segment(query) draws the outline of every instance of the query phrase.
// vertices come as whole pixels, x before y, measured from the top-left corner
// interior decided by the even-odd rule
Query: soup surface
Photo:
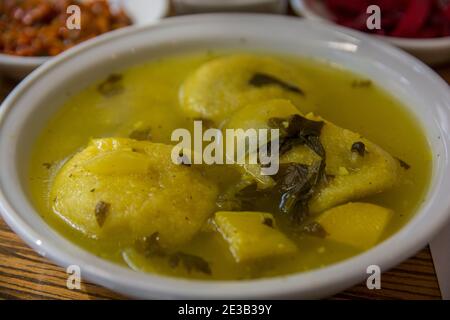
[[[393,234],[409,220],[424,199],[431,172],[430,149],[419,125],[400,103],[369,80],[329,63],[293,57],[256,54],[217,54],[209,52],[170,57],[153,61],[116,73],[72,96],[49,122],[35,143],[29,175],[30,187],[37,209],[50,225],[73,242],[99,256],[137,270],[181,277],[208,279],[248,279],[288,274],[322,267],[361,253]],[[249,168],[236,165],[202,165],[174,164],[170,157],[172,147],[171,134],[175,129],[185,128],[193,132],[193,121],[203,121],[203,127],[226,128],[275,128],[280,130],[280,169],[275,176],[260,176]]]

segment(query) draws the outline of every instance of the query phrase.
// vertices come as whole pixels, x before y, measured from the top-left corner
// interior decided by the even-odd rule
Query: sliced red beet
[[[326,4],[329,10],[330,10],[337,15],[357,15],[361,13],[361,12],[365,12],[369,4],[369,0],[325,0]]]
[[[388,14],[393,12],[394,11],[399,11],[405,8],[406,4],[407,6],[409,2],[409,0],[372,0],[371,3],[379,6],[383,14]]]
[[[366,13],[364,13],[354,18],[338,18],[337,23],[343,26],[354,29],[362,31],[368,31],[367,28],[367,17]]]
[[[398,37],[413,37],[417,35],[417,34],[424,25],[431,11],[432,4],[432,0],[411,0],[403,16],[399,22],[397,26],[391,35]]]
[[[450,4],[447,4],[444,8],[443,6],[442,12],[444,16],[448,19],[448,22],[450,22]]]

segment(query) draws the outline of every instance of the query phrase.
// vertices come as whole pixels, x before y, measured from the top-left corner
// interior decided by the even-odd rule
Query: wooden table
[[[124,298],[119,295],[104,288],[88,282],[83,282],[80,290],[69,290],[66,286],[67,275],[64,269],[55,265],[32,250],[0,219],[0,298],[7,299],[116,299]],[[414,256],[398,266],[384,273],[381,278],[381,290],[368,290],[364,283],[336,295],[331,299],[441,299],[439,288],[430,251],[428,246]],[[446,81],[450,83],[450,65],[436,69]],[[14,84],[6,80],[0,88],[0,94],[11,90]]]

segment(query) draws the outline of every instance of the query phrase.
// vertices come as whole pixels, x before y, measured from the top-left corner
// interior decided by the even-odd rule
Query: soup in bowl
[[[350,32],[332,31],[327,27],[275,17],[249,16],[247,21],[239,20],[239,32],[231,27],[231,15],[175,18],[156,27],[139,28],[110,35],[72,50],[33,75],[6,102],[2,128],[7,134],[15,122],[21,130],[2,139],[1,147],[13,146],[14,152],[1,160],[12,166],[2,177],[10,186],[2,185],[5,216],[14,229],[62,264],[79,264],[89,278],[127,294],[142,297],[316,297],[326,295],[362,279],[368,266],[379,265],[383,270],[420,248],[448,217],[448,199],[442,196],[447,157],[448,88],[430,71],[415,60],[391,48]],[[36,226],[16,217],[18,211],[40,224]],[[259,27],[267,24],[279,37],[264,34]],[[282,32],[293,27],[304,37],[293,37]],[[13,187],[21,189],[12,201],[8,196]],[[37,80],[56,83],[43,90]],[[9,208],[11,201],[26,208]],[[27,97],[34,103],[21,107]],[[230,26],[229,31],[222,32],[221,25]]]

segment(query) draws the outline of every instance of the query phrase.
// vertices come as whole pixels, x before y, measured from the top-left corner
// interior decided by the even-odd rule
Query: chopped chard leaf
[[[210,275],[212,272],[210,268],[209,263],[202,258],[194,255],[181,252],[169,253],[165,249],[160,243],[160,237],[159,232],[155,232],[151,235],[143,238],[136,241],[135,245],[137,250],[147,258],[155,257],[166,258],[171,268],[177,268],[180,264],[184,266],[188,272],[195,271],[203,273]]]
[[[50,169],[52,167],[52,163],[46,162],[44,164],[43,162],[43,166],[47,169]]]
[[[159,232],[155,232],[151,235],[143,238],[136,241],[136,249],[147,257],[156,256],[164,256],[165,254],[164,250],[160,243],[160,237]]]
[[[271,228],[274,228],[274,224],[272,219],[267,217],[265,219],[264,217],[263,224]]]
[[[102,227],[104,223],[109,212],[110,206],[110,204],[103,201],[99,201],[101,202],[98,202],[95,208],[95,217],[97,222],[100,227]]]
[[[320,134],[325,122],[320,121],[313,121],[296,114],[287,119],[277,118],[270,118],[268,121],[268,125],[273,128],[276,128],[280,130],[280,156],[297,145],[306,145],[318,155],[323,158],[325,158],[325,151],[320,141]]]
[[[411,167],[408,163],[404,161],[399,158],[396,157],[397,161],[399,162],[400,166],[406,170],[410,169]]]
[[[317,222],[313,222],[306,224],[303,228],[303,232],[309,235],[316,236],[316,237],[325,238],[328,234],[328,232],[324,229],[322,225]]]
[[[368,88],[372,86],[372,81],[370,80],[354,80],[351,85],[353,89],[354,88]]]
[[[364,156],[366,151],[364,143],[359,141],[352,144],[351,148],[351,152],[357,152],[360,156]]]
[[[144,128],[146,129],[141,129],[132,131],[129,136],[129,138],[141,141],[151,141],[151,129],[149,128]]]
[[[178,267],[181,263],[185,267],[188,272],[195,271],[211,275],[212,273],[211,269],[208,262],[202,258],[198,256],[181,252],[177,252],[170,255],[169,258],[169,265],[173,268]]]
[[[210,128],[214,128],[215,126],[215,125],[214,121],[210,120],[211,119],[201,118],[195,118],[192,120],[196,121],[200,121],[202,122],[202,126],[204,126],[204,127],[209,129]]]
[[[249,81],[249,84],[256,87],[262,87],[270,85],[276,85],[288,91],[294,92],[304,96],[305,95],[303,91],[298,87],[294,85],[285,82],[270,75],[262,73],[255,73]]]
[[[100,83],[97,88],[100,94],[101,94],[105,97],[111,97],[120,94],[124,91],[124,89],[122,81],[123,76],[120,74],[110,74],[107,79]]]
[[[321,181],[324,173],[324,168],[323,161],[315,161],[309,166],[297,163],[281,164],[279,172],[276,177],[278,190],[281,195],[281,199],[279,205],[279,209],[281,213],[288,214],[296,222],[302,222],[308,213],[308,201],[310,200],[314,193],[316,185]]]

